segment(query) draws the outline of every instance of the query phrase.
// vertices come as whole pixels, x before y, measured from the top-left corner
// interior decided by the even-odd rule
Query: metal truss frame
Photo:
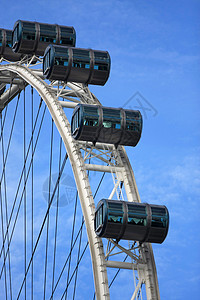
[[[114,145],[98,143],[94,145],[89,142],[77,142],[71,136],[70,125],[64,112],[63,108],[73,108],[79,103],[87,103],[95,105],[100,105],[99,101],[90,91],[88,86],[78,83],[66,83],[54,81],[49,84],[45,81],[40,66],[42,60],[36,56],[30,57],[25,57],[22,61],[15,63],[11,63],[1,60],[0,71],[0,91],[7,86],[7,90],[0,94],[0,111],[27,85],[31,85],[39,94],[46,104],[62,138],[65,145],[74,175],[85,221],[90,249],[93,269],[96,297],[97,300],[110,300],[109,286],[107,275],[107,268],[113,268],[133,270],[133,273],[137,272],[137,278],[133,282],[133,294],[131,300],[135,299],[141,291],[141,286],[145,283],[147,300],[160,300],[156,268],[151,244],[144,243],[140,244],[134,242],[127,247],[116,241],[108,239],[105,249],[101,238],[97,237],[94,231],[94,222],[95,206],[87,171],[102,172],[110,173],[113,180],[113,186],[110,191],[109,199],[111,199],[116,195],[119,200],[120,196],[123,200],[125,195],[128,201],[140,202],[140,199],[132,169],[127,155],[123,146],[120,146],[116,149]],[[128,256],[131,260],[131,262],[122,261],[120,257],[122,253]]]

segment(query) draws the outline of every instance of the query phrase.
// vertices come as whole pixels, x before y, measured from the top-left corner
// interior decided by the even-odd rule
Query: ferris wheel
[[[11,34],[9,30],[1,30],[2,37],[0,75],[1,145],[0,210],[1,227],[0,256],[0,280],[5,299],[95,299],[99,300],[118,299],[139,299],[156,300],[160,299],[156,269],[151,242],[161,243],[167,235],[168,224],[166,208],[160,206],[157,211],[164,211],[162,218],[157,214],[153,221],[153,206],[141,203],[132,168],[124,147],[124,141],[131,141],[125,135],[125,128],[120,132],[120,140],[113,130],[107,135],[108,129],[101,133],[105,113],[110,110],[102,107],[99,101],[89,89],[88,83],[104,85],[108,78],[110,57],[107,52],[75,48],[75,30],[71,27],[19,21],[15,24],[12,36],[13,51],[10,47]],[[109,208],[110,203],[123,206],[127,225],[129,218],[129,204],[135,204],[146,212],[143,223],[131,225],[137,228],[134,238],[124,238],[126,232],[125,221],[119,221],[119,216],[112,219],[112,227],[121,226],[117,235],[108,233],[109,224],[105,225],[104,232],[98,232],[99,222],[103,222],[100,210],[104,206]],[[92,119],[82,120],[82,127],[86,127],[85,132],[77,133],[76,124],[83,110],[89,108]],[[124,117],[129,113],[121,109],[113,112]],[[41,199],[41,188],[46,196],[46,202]],[[96,129],[96,122],[101,122],[101,129]],[[152,221],[162,228],[153,228]],[[74,120],[71,127],[68,117]],[[139,140],[140,135],[134,141],[135,146]],[[99,119],[95,121],[95,111]],[[115,213],[119,210],[115,205]],[[151,211],[151,221],[149,215]]]

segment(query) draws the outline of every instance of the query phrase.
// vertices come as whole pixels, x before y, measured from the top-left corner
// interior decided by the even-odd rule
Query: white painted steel
[[[144,267],[144,265],[140,264],[141,265],[132,263],[124,262],[114,261],[108,260],[110,261],[106,261],[106,266],[110,268],[116,268],[125,269],[132,270],[136,270],[138,269],[138,265],[140,269],[143,269]]]
[[[120,146],[116,150],[113,145],[105,145],[97,143],[94,148],[93,143],[79,142],[75,141],[71,136],[70,125],[63,110],[62,106],[67,107],[74,107],[78,101],[62,104],[58,100],[58,96],[63,96],[66,92],[61,86],[61,93],[58,84],[58,93],[56,93],[56,89],[48,85],[42,78],[40,71],[36,72],[27,67],[15,64],[0,65],[0,71],[9,71],[16,74],[28,84],[30,84],[39,94],[45,102],[63,140],[70,160],[78,191],[86,226],[93,268],[96,296],[97,300],[110,300],[107,275],[107,267],[117,267],[127,269],[131,268],[134,270],[138,269],[139,282],[136,289],[133,293],[134,300],[140,287],[141,283],[145,282],[147,300],[160,300],[156,269],[151,244],[144,244],[138,247],[140,248],[141,258],[138,257],[131,252],[131,249],[126,249],[112,241],[115,245],[113,249],[117,247],[132,258],[135,263],[127,264],[120,262],[106,262],[103,247],[102,240],[95,234],[93,225],[95,208],[94,202],[87,174],[87,170],[106,172],[111,173],[116,179],[117,183],[113,190],[117,188],[119,182],[123,181],[128,201],[140,202],[140,199],[132,169],[126,153],[124,147]],[[72,89],[75,95],[81,102],[93,104],[100,104],[96,97],[91,93],[87,87],[80,84],[68,83],[67,86]],[[86,151],[88,146],[92,149],[87,152],[94,156],[102,163],[109,162],[107,166],[101,164],[97,165],[85,163],[88,157],[88,153],[84,158],[81,153],[80,148]],[[114,166],[109,157],[109,151],[112,153],[111,158],[115,160],[118,166]],[[97,155],[93,150],[99,151]]]
[[[73,102],[67,101],[59,101],[59,103],[62,107],[69,108],[76,108],[74,107],[78,104]]]
[[[106,172],[111,173],[116,171],[116,170],[120,171],[121,168],[119,167],[108,166],[102,165],[86,164],[85,165],[86,169],[92,171]]]
[[[114,195],[117,190],[118,187],[120,183],[119,179],[114,186],[114,187],[109,197],[108,198],[109,200],[113,198]]]
[[[133,295],[131,299],[131,300],[135,300],[138,292],[141,287],[142,281],[141,279],[140,279],[137,285]]]

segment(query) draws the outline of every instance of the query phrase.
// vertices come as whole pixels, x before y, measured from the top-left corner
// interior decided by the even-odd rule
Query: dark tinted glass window
[[[55,54],[54,61],[55,65],[59,65],[66,66],[67,68],[68,64],[69,58],[68,52],[68,49],[62,47],[58,48],[60,47],[55,47]]]
[[[116,110],[112,109],[103,108],[103,126],[106,128],[113,128],[120,129],[121,127],[121,115],[120,110]]]
[[[132,131],[140,132],[141,131],[142,121],[141,116],[138,111],[134,112],[130,112],[126,111],[125,114],[126,112],[126,129]]]
[[[59,65],[66,66],[67,68],[68,64],[68,58],[64,57],[57,56],[53,59],[55,60],[55,65]]]
[[[113,223],[123,223],[123,206],[121,202],[117,203],[114,203],[108,202],[108,222]]]
[[[90,57],[89,50],[83,50],[77,49],[73,49],[73,60],[72,67],[78,68],[82,68],[89,69],[90,67]]]
[[[13,35],[13,44],[14,44],[19,41],[19,25],[18,23],[14,30]]]
[[[22,24],[22,33],[23,31],[22,39],[29,40],[35,40],[36,38],[36,28],[34,23],[30,23],[24,22]],[[17,34],[18,36],[18,31]]]
[[[1,29],[0,31],[0,46],[2,46],[3,38],[3,33]]]
[[[96,213],[96,229],[100,226],[102,226],[103,225],[104,215],[103,205],[101,205],[98,209]]]
[[[94,51],[94,55],[95,61],[100,62],[104,63],[103,62],[109,63],[109,56],[107,52]]]
[[[54,25],[40,24],[40,41],[51,43],[56,43],[56,26]]]
[[[80,107],[76,112],[73,117],[72,128],[72,132],[74,133],[76,129],[78,129],[80,125]]]
[[[49,50],[46,54],[44,58],[44,63],[43,61],[44,67],[44,73],[46,73],[46,72],[50,67],[50,48]]]
[[[152,224],[151,222],[152,227],[157,227],[166,228],[167,226],[168,219],[168,215],[166,210],[165,208],[155,207],[151,207],[152,215]]]
[[[88,126],[98,126],[98,119],[95,119],[90,117],[86,117],[85,116],[83,125]]]
[[[6,31],[6,47],[10,47],[11,49],[12,45],[12,31]]]
[[[64,27],[60,27],[61,35],[60,44],[63,45],[69,45],[74,46],[75,44],[75,34],[73,33],[73,29],[69,27],[69,28]]]
[[[142,226],[146,226],[147,224],[147,218],[146,207],[144,206],[140,206],[136,204],[127,204],[128,206],[128,224]]]
[[[73,116],[72,129],[72,133],[73,133],[79,128],[80,124],[80,107]]]
[[[98,63],[98,65],[96,61],[95,63],[94,68],[96,70],[107,71],[108,69],[108,65],[106,64]]]
[[[94,69],[97,70],[103,71],[107,71],[109,68],[110,61],[108,53],[104,52],[94,51]]]
[[[113,202],[108,202],[108,207],[109,209],[122,211],[123,207],[122,208],[122,204],[119,200],[119,203],[114,202],[112,203]]]
[[[75,120],[75,128],[78,128],[79,126],[79,110],[77,110],[75,117],[76,117]]]
[[[111,223],[121,223],[122,225],[123,221],[123,212],[118,212],[110,210],[108,212],[108,222]]]
[[[95,107],[86,107],[88,106],[84,107],[83,119],[83,121],[84,119],[83,124],[87,126],[97,126],[99,125],[99,121],[98,108],[94,106]]]

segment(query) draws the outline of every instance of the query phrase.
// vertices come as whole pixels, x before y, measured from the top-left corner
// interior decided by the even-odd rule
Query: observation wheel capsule
[[[58,80],[66,82],[75,82],[87,84],[104,85],[107,81],[109,76],[110,70],[110,57],[108,51],[100,51],[89,49],[74,48],[54,45],[49,45],[46,50],[44,55],[43,64],[43,73],[46,78],[50,80]]]
[[[46,48],[50,44],[58,44],[70,46],[75,46],[76,38],[76,33],[74,28],[67,26],[62,26],[55,24],[50,24],[34,22],[18,20],[15,24],[13,31],[12,42],[13,46],[12,47],[14,52],[33,55],[34,54],[39,56],[43,56]]]
[[[168,210],[166,206],[160,205],[155,205],[144,203],[128,202],[124,201],[114,200],[102,199],[98,204],[96,209],[94,223],[94,228],[97,235],[101,237],[108,238],[112,238],[118,240],[122,239],[125,240],[135,240],[140,242],[161,243],[165,240],[168,232],[169,222],[169,214]]]
[[[132,146],[136,146],[140,139],[142,130],[142,116],[140,111],[121,109],[123,108],[112,108],[95,105],[82,104],[78,104],[75,108],[72,116],[71,123],[71,129],[72,137],[77,140],[88,141],[95,143],[97,142],[113,144],[117,145]]]

